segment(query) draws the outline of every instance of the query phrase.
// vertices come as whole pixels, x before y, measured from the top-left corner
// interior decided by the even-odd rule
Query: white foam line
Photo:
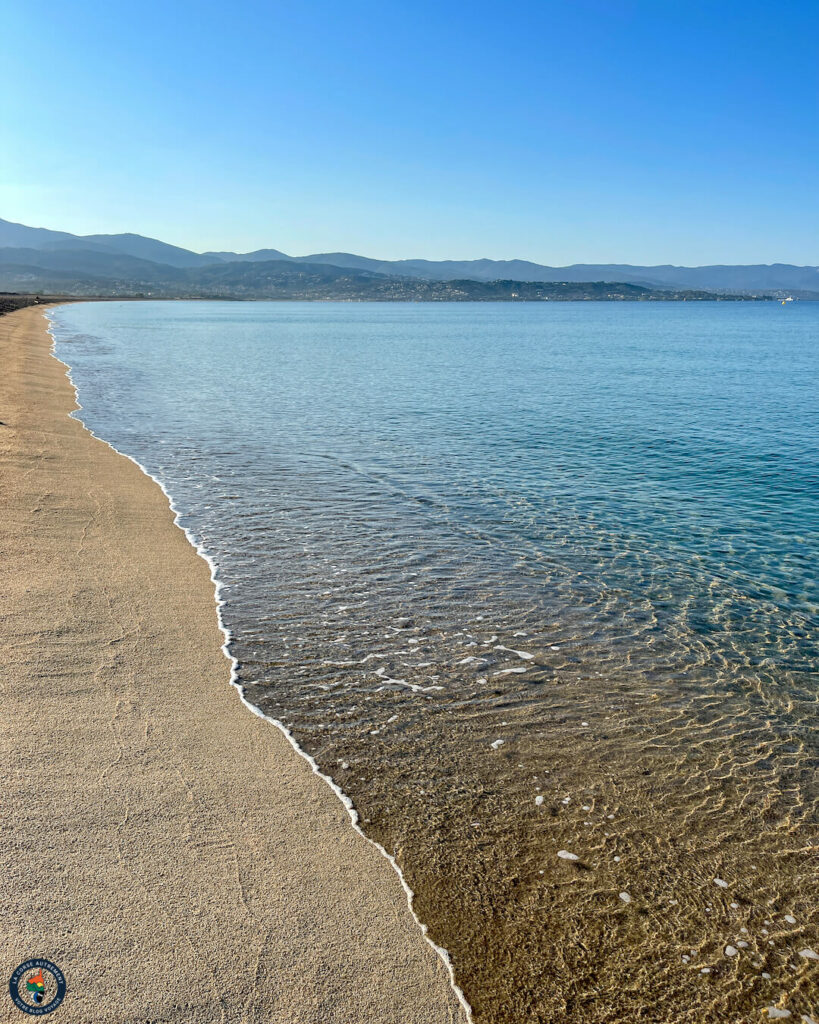
[[[213,583],[218,625],[224,639],[221,649],[231,668],[230,683],[237,690],[241,702],[255,715],[275,726],[285,736],[296,753],[309,764],[314,774],[323,780],[338,798],[347,811],[353,828],[388,861],[396,873],[407,898],[408,907],[425,940],[437,954],[448,971],[451,987],[464,1011],[467,1021],[472,1024],[472,1010],[456,980],[451,960],[447,950],[429,938],[428,927],[417,916],[413,904],[415,896],[394,857],[381,845],[366,835],[359,825],[359,816],[351,798],[327,775],[321,772],[315,760],[299,746],[292,734],[282,722],[267,715],[245,697],[244,687],[238,681],[239,662],[230,651],[232,636],[224,622],[221,610],[225,602],[221,597],[222,585],[218,577],[217,565],[194,535],[180,523],[180,514],[162,481],[149,472],[140,462],[97,435],[84,423],[79,415],[83,408],[79,398],[78,388],[71,374],[71,367],[56,355],[56,326],[50,310],[45,310],[44,315],[49,325],[48,332],[52,338],[51,355],[66,368],[66,376],[74,391],[77,408],[68,415],[77,419],[88,433],[137,466],[143,473],[157,484],[166,498],[176,526],[182,531],[196,552],[209,566],[211,582]]]

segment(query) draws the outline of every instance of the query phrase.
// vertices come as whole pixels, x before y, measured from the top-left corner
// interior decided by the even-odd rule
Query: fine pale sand
[[[68,416],[76,402],[63,365],[53,357],[42,311],[32,307],[0,317],[0,454],[2,601],[2,784],[0,855],[2,862],[2,985],[17,964],[33,956],[47,956],[63,968],[70,991],[53,1019],[73,1022],[208,1022],[437,1024],[465,1019],[442,961],[421,935],[395,872],[380,852],[355,832],[339,800],[274,726],[250,714],[229,682],[229,664],[222,652],[209,568],[174,524],[165,496],[153,481]],[[1,1021],[23,1019],[7,996],[0,993]]]

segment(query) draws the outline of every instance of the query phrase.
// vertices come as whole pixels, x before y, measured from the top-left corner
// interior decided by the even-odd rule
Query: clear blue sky
[[[3,4],[0,80],[0,217],[81,233],[131,230],[200,250],[275,247],[293,254],[343,250],[381,257],[526,258],[542,262],[712,263],[788,262],[819,265],[819,1],[763,2],[752,0],[522,0],[518,3],[409,0],[298,0],[279,2],[8,0]]]

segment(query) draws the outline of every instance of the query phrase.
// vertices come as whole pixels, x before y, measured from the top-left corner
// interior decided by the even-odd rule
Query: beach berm
[[[223,652],[209,567],[175,524],[165,496],[156,483],[68,415],[77,405],[65,368],[53,355],[42,308],[32,307],[0,317],[0,487],[3,497],[0,556],[3,565],[1,758],[4,793],[0,811],[2,873],[2,968],[6,980],[21,961],[44,956],[62,968],[69,990],[54,1019],[79,1024],[102,1022],[202,1022],[450,1024],[465,1020],[446,967],[413,918],[398,876],[380,852],[355,831],[339,799],[274,726],[249,712],[230,683],[230,665]],[[25,1019],[5,994],[0,1021]]]

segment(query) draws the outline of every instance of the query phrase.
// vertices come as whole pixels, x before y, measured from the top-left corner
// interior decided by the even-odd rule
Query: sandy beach
[[[396,872],[376,848],[355,831],[341,802],[273,725],[249,713],[230,684],[208,566],[175,523],[166,498],[155,482],[68,416],[77,403],[64,366],[52,356],[42,309],[28,308],[0,317],[0,439],[3,505],[0,546],[4,575],[2,674],[2,968],[4,983],[18,963],[37,955],[56,961],[66,975],[69,995],[53,1019],[75,1023],[184,1021],[433,1024],[465,1020],[443,961],[421,935]],[[5,994],[0,1020],[24,1019]]]

